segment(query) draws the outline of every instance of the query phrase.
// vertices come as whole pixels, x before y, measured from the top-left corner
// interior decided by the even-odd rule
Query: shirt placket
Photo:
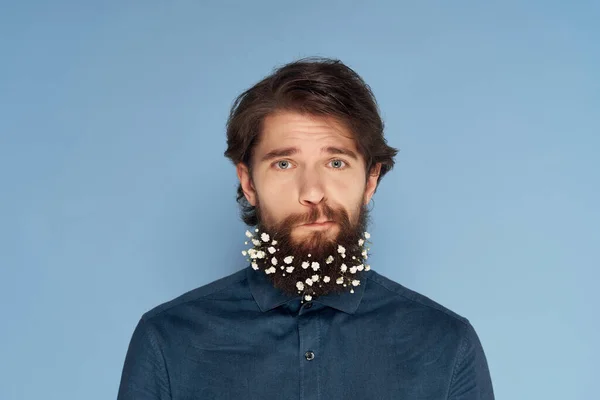
[[[315,400],[320,399],[320,381],[319,368],[321,363],[320,358],[322,354],[320,346],[320,341],[319,322],[315,307],[310,301],[303,304],[298,316],[299,346],[298,353],[300,372],[300,400]]]

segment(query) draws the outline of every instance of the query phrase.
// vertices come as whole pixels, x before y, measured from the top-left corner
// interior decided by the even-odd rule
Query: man
[[[393,167],[396,150],[386,144],[377,105],[369,88],[355,72],[337,60],[305,59],[284,66],[239,96],[228,119],[226,156],[235,164],[239,180],[238,197],[244,222],[250,226],[245,238],[247,267],[229,276],[189,292],[144,314],[134,332],[124,364],[118,399],[416,399],[489,400],[494,398],[487,362],[477,334],[467,319],[375,272],[369,265],[368,205],[382,177]]]

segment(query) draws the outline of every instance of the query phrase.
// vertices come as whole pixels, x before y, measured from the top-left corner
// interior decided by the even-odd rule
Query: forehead
[[[269,151],[271,147],[290,145],[309,147],[314,146],[320,146],[325,144],[343,146],[353,151],[357,152],[357,146],[353,134],[341,123],[333,117],[308,115],[294,112],[280,112],[266,116],[263,122],[262,129],[256,148],[257,153],[264,151]]]

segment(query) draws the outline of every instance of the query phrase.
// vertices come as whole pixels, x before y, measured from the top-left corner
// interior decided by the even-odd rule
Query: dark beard
[[[257,204],[258,228],[258,239],[263,232],[270,236],[268,245],[261,240],[261,248],[267,253],[265,258],[251,260],[256,263],[259,272],[263,273],[274,266],[275,272],[267,274],[274,287],[291,296],[297,296],[302,293],[313,297],[322,296],[330,293],[353,292],[352,281],[358,280],[363,284],[362,277],[367,255],[362,254],[366,247],[359,245],[359,240],[364,240],[364,235],[368,222],[368,212],[365,206],[359,206],[357,223],[351,224],[347,211],[343,209],[334,209],[326,205],[314,208],[307,214],[294,214],[277,224],[271,225],[265,224]],[[340,229],[337,237],[330,239],[324,231],[314,231],[300,243],[296,243],[291,236],[292,231],[297,225],[316,222],[322,216],[336,223]],[[277,250],[273,255],[267,250],[273,240],[277,242],[273,247]],[[310,286],[306,281],[310,279],[316,274],[320,278]],[[283,261],[288,256],[292,256],[293,260],[290,264]],[[297,288],[298,281],[303,282],[304,287],[302,291]],[[338,251],[340,244],[346,250],[343,254]],[[319,266],[317,270],[313,269],[313,262],[318,262]],[[273,266],[272,257],[277,258],[277,264]],[[291,273],[287,272],[287,267],[295,267]],[[302,268],[303,261],[309,264],[307,268]],[[342,284],[337,281],[340,277],[344,278]],[[326,276],[330,279],[328,283],[323,280]],[[347,271],[341,272],[344,264]],[[328,257],[331,262],[327,263]]]

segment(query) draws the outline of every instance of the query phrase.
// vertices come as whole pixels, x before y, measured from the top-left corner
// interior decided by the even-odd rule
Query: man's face
[[[351,225],[358,223],[361,208],[369,202],[375,190],[379,173],[379,164],[367,178],[364,159],[358,150],[352,135],[347,129],[332,118],[310,116],[292,112],[281,112],[269,116],[264,120],[263,129],[252,155],[252,177],[244,163],[237,166],[238,175],[247,200],[252,205],[257,207],[261,225],[268,227],[281,227],[284,222],[290,225],[286,227],[292,243],[309,249],[324,239],[333,243],[341,232],[341,214],[346,213]]]
[[[299,294],[305,282],[311,287],[307,289],[310,295],[319,296],[340,291],[349,285],[357,282],[365,260],[362,246],[367,217],[366,205],[375,191],[380,165],[376,166],[367,178],[364,159],[359,153],[351,133],[332,118],[317,118],[290,112],[282,112],[266,118],[252,157],[252,174],[244,164],[239,164],[237,169],[242,188],[249,203],[256,207],[260,231],[266,233],[276,241],[277,245],[268,249],[270,256],[254,259],[253,268],[267,272],[274,286],[291,295]]]

